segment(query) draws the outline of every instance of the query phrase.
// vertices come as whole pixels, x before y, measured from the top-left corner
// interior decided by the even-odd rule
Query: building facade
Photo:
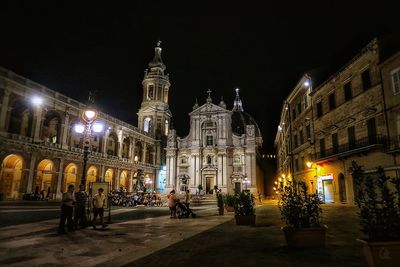
[[[399,176],[398,155],[397,120],[399,100],[394,93],[397,87],[397,69],[399,65],[398,55],[392,56],[384,62],[381,55],[383,50],[378,40],[374,39],[351,60],[336,73],[313,89],[301,89],[312,85],[312,80],[303,77],[285,102],[289,108],[284,107],[275,142],[278,156],[278,167],[281,175],[293,176],[292,179],[305,181],[312,192],[318,191],[325,203],[354,203],[354,184],[349,169],[353,160],[364,167],[365,172],[374,172],[378,166],[383,166],[389,176]],[[302,111],[295,107],[308,95],[310,106]],[[291,168],[287,166],[286,162],[292,162]]]
[[[190,119],[190,132],[185,138],[179,138],[174,129],[169,132],[167,146],[167,190],[175,189],[181,192],[188,189],[194,194],[200,184],[207,193],[212,193],[215,185],[223,192],[238,192],[246,188],[254,193],[264,194],[263,172],[259,164],[260,156],[259,149],[262,144],[262,137],[256,123],[252,117],[243,110],[243,106],[239,94],[239,89],[236,89],[236,95],[233,110],[228,110],[223,100],[218,105],[213,103],[209,90],[206,103],[200,106],[196,103],[193,107],[193,111],[189,113]]]
[[[83,165],[83,136],[74,131],[74,125],[79,122],[86,105],[1,67],[0,69],[0,160],[1,164],[0,175],[0,192],[7,199],[21,199],[23,195],[43,191],[50,193],[50,199],[59,198],[70,184],[78,186],[81,180]],[[154,59],[149,65],[150,71],[145,74],[143,85],[145,98],[139,111],[139,127],[133,126],[100,111],[97,120],[105,126],[102,133],[91,136],[89,147],[90,152],[85,176],[87,183],[98,181],[109,182],[112,189],[126,188],[130,192],[148,185],[148,189],[156,189],[160,183],[157,179],[162,163],[161,135],[167,134],[171,115],[168,108],[168,94],[169,86],[168,75],[164,75],[165,67],[161,60],[161,48],[157,45]]]

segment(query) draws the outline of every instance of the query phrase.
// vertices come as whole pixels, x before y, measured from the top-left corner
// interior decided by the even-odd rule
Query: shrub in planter
[[[285,186],[281,185],[279,189],[280,193],[279,207],[281,214],[281,219],[285,222],[286,226],[282,227],[285,235],[286,242],[289,247],[320,247],[325,245],[326,226],[321,226],[321,215],[322,211],[321,206],[322,202],[317,194],[309,194],[306,184],[303,182],[295,182]]]
[[[240,225],[254,225],[255,223],[255,218],[254,199],[253,195],[249,192],[242,191],[241,193],[235,195],[234,201],[235,219],[237,224]]]
[[[224,194],[224,205],[227,212],[234,212],[235,196],[230,194],[226,194],[225,196]]]
[[[362,167],[353,161],[350,170],[355,184],[356,194],[355,200],[358,207],[361,229],[365,236],[361,239],[357,239],[357,242],[362,245],[365,258],[368,266],[383,266],[387,267],[394,266],[399,266],[400,258],[400,180],[391,178],[386,175],[383,169],[379,167],[376,173],[371,175],[365,175]]]

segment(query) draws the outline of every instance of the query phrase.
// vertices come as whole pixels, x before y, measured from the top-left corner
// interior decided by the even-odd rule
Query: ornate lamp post
[[[91,107],[87,107],[82,114],[82,118],[83,122],[77,123],[74,127],[75,132],[79,134],[84,134],[83,155],[83,167],[82,171],[81,184],[86,188],[86,170],[88,158],[89,153],[90,137],[95,134],[101,133],[103,131],[104,125],[96,120],[98,115],[98,111]]]
[[[242,182],[245,186],[245,191],[247,191],[247,185],[250,184],[250,180],[246,177]]]

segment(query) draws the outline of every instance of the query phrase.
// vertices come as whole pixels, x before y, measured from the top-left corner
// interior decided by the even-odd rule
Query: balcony
[[[400,136],[396,136],[398,137],[391,138],[388,146],[388,152],[391,153],[399,152],[400,150]]]
[[[319,160],[329,158],[335,156],[344,156],[349,155],[354,153],[358,153],[378,146],[386,147],[388,143],[387,136],[376,135],[378,136],[367,137],[356,140],[354,143],[347,143],[328,149],[321,151],[316,153],[316,159]]]

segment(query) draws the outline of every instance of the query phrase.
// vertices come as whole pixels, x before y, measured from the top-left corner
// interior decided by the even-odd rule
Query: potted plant
[[[224,197],[224,205],[227,212],[233,212],[235,211],[234,206],[235,200],[235,196],[230,194],[226,194]]]
[[[365,175],[362,167],[353,161],[350,169],[355,185],[356,196],[355,201],[359,209],[359,214],[361,229],[365,236],[361,239],[356,240],[361,245],[367,265],[377,267],[383,266],[388,267],[395,266],[399,266],[400,260],[400,180],[389,178],[381,167],[378,168],[376,173],[371,175]]]
[[[321,216],[322,210],[320,206],[322,203],[320,197],[316,194],[309,194],[306,184],[303,182],[294,182],[285,186],[281,185],[279,189],[280,194],[279,207],[281,213],[281,217],[287,226],[282,227],[288,247],[325,247],[326,227],[321,225]]]
[[[218,194],[216,195],[217,199],[217,203],[219,215],[224,215],[224,205],[223,196],[222,194]]]
[[[241,193],[235,195],[234,202],[235,218],[237,226],[238,225],[254,225],[255,223],[255,218],[256,218],[254,206],[254,199],[253,195],[249,192],[242,191]]]

